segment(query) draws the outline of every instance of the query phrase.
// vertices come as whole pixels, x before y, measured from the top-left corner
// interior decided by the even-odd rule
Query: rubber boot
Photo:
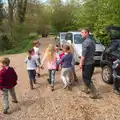
[[[84,84],[82,91],[83,92],[87,94],[89,94],[91,92],[88,87]]]
[[[93,83],[91,83],[90,86],[91,94],[90,98],[93,99],[97,99],[99,95]]]
[[[33,90],[33,83],[34,82],[30,81],[30,89]]]

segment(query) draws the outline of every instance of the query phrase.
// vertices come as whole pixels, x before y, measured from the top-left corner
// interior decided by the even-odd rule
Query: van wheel
[[[105,65],[102,69],[102,78],[105,83],[112,84],[113,83],[112,76],[112,69],[107,65]]]

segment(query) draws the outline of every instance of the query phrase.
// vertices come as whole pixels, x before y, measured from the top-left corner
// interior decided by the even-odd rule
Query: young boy
[[[39,47],[40,45],[39,41],[35,40],[34,42],[33,40],[33,47],[34,45],[33,50],[34,48],[34,54],[38,60],[38,61],[40,65],[40,51]],[[39,78],[40,76],[40,68],[38,67],[36,71],[36,74]]]
[[[65,45],[64,48],[65,54],[57,63],[57,65],[61,63],[62,61],[63,64],[62,65],[61,78],[63,81],[64,85],[64,89],[67,89],[65,88],[70,89],[71,89],[70,84],[70,79],[72,78],[73,74],[72,70],[72,66],[73,54],[71,52],[70,46],[69,45]]]
[[[113,67],[112,65],[113,71],[113,87],[114,93],[117,93],[115,94],[120,95],[120,81],[119,83],[120,79],[120,75],[119,77],[117,74],[118,69],[120,69],[120,60],[118,58],[117,60],[113,62]]]
[[[2,93],[3,97],[4,109],[3,113],[6,114],[8,113],[9,105],[8,95],[8,91],[9,91],[12,98],[12,102],[15,103],[17,103],[16,92],[15,94],[15,89],[14,87],[16,86],[18,77],[17,76],[16,72],[15,71],[12,67],[9,66],[10,62],[11,61],[7,58],[2,58],[0,61],[0,69],[1,67],[0,74],[0,89],[2,90],[3,94]]]

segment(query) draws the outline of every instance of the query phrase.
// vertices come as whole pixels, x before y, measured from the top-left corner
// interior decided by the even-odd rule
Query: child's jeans
[[[49,79],[51,86],[54,86],[55,76],[55,74],[56,70],[52,69],[53,70],[49,70]]]
[[[70,67],[68,68],[62,68],[61,73],[61,79],[62,79],[65,86],[68,86],[70,83],[70,79],[71,79],[73,75],[72,68]]]
[[[3,98],[4,110],[5,110],[9,109],[9,105],[8,94],[8,90],[12,98],[12,101],[17,101],[15,90],[14,88],[9,89],[3,88],[2,91]]]
[[[30,81],[31,81],[35,80],[36,72],[35,70],[28,70],[28,73]]]

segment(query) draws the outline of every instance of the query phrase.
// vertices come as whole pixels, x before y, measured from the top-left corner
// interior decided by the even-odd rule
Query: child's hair
[[[34,46],[38,43],[40,42],[38,40],[34,40],[33,43]]]
[[[65,52],[70,53],[71,53],[71,47],[68,45],[64,45],[64,48]]]
[[[10,59],[6,57],[2,58],[0,61],[1,63],[7,65],[5,66],[9,66],[10,62]]]
[[[47,60],[50,62],[54,59],[55,51],[55,46],[53,44],[49,44],[49,45],[46,51],[47,56]]]
[[[29,49],[28,52],[29,56],[28,57],[29,61],[31,58],[31,56],[34,51],[34,49]]]

